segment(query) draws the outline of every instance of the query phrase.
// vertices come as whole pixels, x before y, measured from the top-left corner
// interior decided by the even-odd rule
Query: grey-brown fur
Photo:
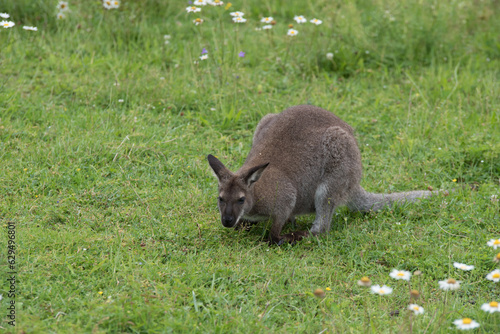
[[[285,241],[296,241],[309,234],[307,231],[299,231],[285,235],[280,234],[284,224],[298,215],[316,213],[316,217],[310,231],[314,235],[326,232],[330,229],[330,224],[335,208],[346,204],[350,209],[361,211],[377,210],[396,202],[411,201],[432,195],[431,191],[415,191],[403,193],[383,194],[367,193],[360,185],[362,174],[361,156],[351,127],[332,113],[314,106],[300,105],[289,108],[278,114],[269,114],[262,118],[254,134],[252,147],[244,164],[237,172],[232,173],[214,156],[208,155],[209,163],[219,180],[219,208],[223,225],[227,227],[235,227],[242,220],[257,221],[271,218],[273,222],[271,229],[271,240],[278,243]]]

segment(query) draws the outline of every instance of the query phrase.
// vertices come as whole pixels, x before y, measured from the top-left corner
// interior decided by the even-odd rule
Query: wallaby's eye
[[[244,203],[245,199],[245,197],[242,197],[238,199],[238,203],[240,203],[240,204]]]
[[[220,202],[224,202],[223,198],[222,197],[218,197],[218,199]]]

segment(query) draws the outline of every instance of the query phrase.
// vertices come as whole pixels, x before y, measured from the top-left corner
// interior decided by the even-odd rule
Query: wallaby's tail
[[[439,192],[423,191],[415,191],[385,194],[380,194],[370,193],[366,191],[360,186],[354,193],[348,205],[349,209],[357,211],[366,212],[371,210],[376,211],[386,206],[391,207],[395,203],[414,202],[421,198],[426,198],[438,193]]]

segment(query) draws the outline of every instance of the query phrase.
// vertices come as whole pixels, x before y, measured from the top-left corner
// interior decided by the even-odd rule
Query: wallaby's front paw
[[[281,246],[284,243],[288,241],[284,238],[280,236],[281,237],[276,237],[270,236],[269,242],[268,242],[270,246],[275,245]]]
[[[241,230],[248,231],[255,225],[259,223],[258,222],[254,222],[246,220],[241,220],[241,222],[237,225],[235,229],[237,230]]]

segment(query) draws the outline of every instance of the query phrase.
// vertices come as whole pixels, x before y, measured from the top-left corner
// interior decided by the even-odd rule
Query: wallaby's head
[[[239,222],[242,216],[250,211],[254,204],[253,187],[254,183],[258,181],[266,167],[270,164],[268,163],[245,169],[238,173],[233,173],[224,166],[225,165],[212,155],[208,155],[207,159],[210,166],[219,180],[219,188],[218,206],[221,216],[221,221],[224,227],[235,227]]]

